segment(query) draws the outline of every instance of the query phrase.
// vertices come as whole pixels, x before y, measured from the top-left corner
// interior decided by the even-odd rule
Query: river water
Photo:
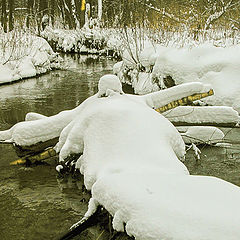
[[[63,180],[58,180],[55,170],[55,161],[53,160],[47,165],[40,165],[27,168],[19,166],[10,166],[9,163],[17,159],[17,157],[11,145],[0,145],[0,240],[29,240],[56,239],[74,223],[78,221],[84,214],[87,207],[88,195],[82,192],[82,183],[71,178],[67,178]],[[0,87],[0,130],[7,129],[19,121],[23,121],[27,112],[37,112],[49,116],[57,113],[60,111],[73,108],[80,104],[83,100],[92,95],[97,91],[97,84],[100,77],[105,74],[111,72],[114,63],[111,59],[102,58],[98,59],[94,58],[87,58],[83,56],[74,55],[65,57],[69,64],[69,69],[65,71],[55,71],[37,78],[28,79],[11,85]],[[240,186],[240,146],[235,144],[230,148],[222,148],[202,146],[202,160],[196,161],[191,150],[187,155],[186,164],[192,174],[212,175],[222,178]],[[239,129],[223,129],[227,134],[228,141],[240,141]],[[92,239],[98,239],[94,235]]]

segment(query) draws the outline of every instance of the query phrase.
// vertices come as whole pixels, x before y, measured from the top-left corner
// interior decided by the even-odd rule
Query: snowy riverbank
[[[224,47],[217,47],[210,43],[206,43],[195,46],[188,47],[186,46],[182,48],[170,46],[155,45],[150,42],[145,42],[145,45],[142,51],[137,50],[133,45],[130,49],[124,51],[122,57],[123,61],[116,64],[113,69],[114,73],[120,77],[121,81],[132,85],[136,94],[144,94],[183,83],[193,81],[211,84],[215,93],[214,95],[202,101],[210,105],[223,105],[230,106],[240,112],[240,68],[239,64],[240,60],[240,44],[232,45],[228,45]]]
[[[69,53],[92,54],[111,56],[116,57],[120,55],[120,50],[122,46],[120,38],[117,34],[113,34],[113,32],[111,29],[107,29],[93,28],[94,29],[87,28],[83,28],[74,30],[58,29],[54,29],[50,27],[46,27],[46,28],[42,33],[41,31],[41,36],[47,40],[55,50],[64,52]]]
[[[58,54],[54,52],[46,40],[40,37],[35,36],[28,33],[24,33],[20,31],[13,31],[9,33],[2,33],[0,37],[2,41],[0,47],[1,48],[0,55],[0,84],[10,83],[22,79],[26,78],[33,77],[40,74],[45,73],[53,69],[57,69],[61,68],[63,60],[59,56]]]

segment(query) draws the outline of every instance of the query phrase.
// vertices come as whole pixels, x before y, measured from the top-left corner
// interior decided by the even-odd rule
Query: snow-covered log
[[[117,231],[125,231],[128,235],[140,240],[157,240],[162,239],[185,240],[197,240],[201,239],[216,240],[237,240],[240,236],[240,210],[239,206],[240,196],[240,188],[218,178],[199,176],[190,176],[187,170],[179,160],[184,152],[181,138],[172,124],[165,118],[145,104],[143,97],[126,95],[112,92],[109,97],[99,99],[91,103],[64,133],[64,137],[60,137],[60,141],[57,149],[60,163],[64,165],[71,154],[82,153],[76,165],[84,176],[84,183],[87,189],[91,191],[94,201],[105,208],[113,217],[113,228]],[[142,102],[138,100],[142,98]]]
[[[37,120],[27,121],[17,127],[13,127],[10,131],[1,132],[1,136],[11,140],[16,139],[20,142],[26,143],[26,136],[34,140],[34,133],[30,128],[43,125],[47,122],[52,129],[56,125],[60,127],[55,132],[66,125],[61,132],[58,144],[55,149],[59,154],[59,163],[65,167],[70,163],[72,154],[81,155],[76,163],[76,167],[84,176],[84,184],[87,189],[91,190],[92,196],[85,218],[89,219],[99,206],[103,206],[113,217],[113,229],[119,232],[125,231],[128,235],[140,240],[157,240],[161,239],[184,240],[197,240],[201,239],[214,240],[240,240],[240,209],[239,205],[240,199],[240,188],[232,184],[217,178],[200,176],[191,176],[184,164],[180,160],[185,156],[185,145],[181,136],[171,122],[151,107],[160,105],[161,93],[145,96],[136,96],[122,93],[122,89],[118,78],[113,75],[106,75],[99,81],[99,92],[87,100],[76,109],[60,113],[52,117],[44,117]],[[169,91],[169,100],[173,100],[182,91],[187,94],[185,87],[180,86],[173,89],[173,94]],[[206,86],[200,83],[188,84],[189,94],[196,87],[198,91],[206,90]],[[24,134],[24,138],[17,135],[17,131]],[[30,135],[26,135],[27,124]],[[163,96],[168,97],[165,91]],[[64,123],[59,125],[62,119]],[[41,127],[42,133],[46,134]]]
[[[81,104],[77,107],[71,110],[66,110],[61,112],[54,116],[46,117],[41,115],[37,115],[32,113],[27,115],[26,119],[32,116],[36,120],[20,122],[16,124],[8,130],[2,131],[0,133],[0,141],[9,141],[13,142],[19,146],[23,147],[28,146],[35,145],[39,143],[49,141],[58,138],[63,129],[70,123],[78,116],[81,116],[83,110],[93,103],[91,102],[99,101],[99,97],[105,96],[112,94],[107,90],[109,89],[115,92],[123,93],[122,91],[122,87],[117,76],[113,75],[105,75],[100,79],[99,84],[99,89],[98,93],[91,97],[87,99]],[[208,91],[211,87],[198,83],[188,83],[177,87],[142,96],[126,95],[131,99],[138,102],[142,103],[151,108],[156,108],[156,109],[182,97],[201,92]]]
[[[192,125],[212,126],[231,127],[238,125],[240,118],[238,112],[231,107],[222,106],[180,106],[178,107],[170,110],[163,113],[162,114],[172,122],[175,126]]]

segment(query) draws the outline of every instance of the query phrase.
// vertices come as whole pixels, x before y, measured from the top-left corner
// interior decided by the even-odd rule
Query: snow
[[[240,195],[240,191],[239,187],[217,178],[203,176],[199,176],[162,174],[152,171],[136,172],[133,171],[127,172],[115,173],[105,175],[96,182],[92,189],[92,196],[113,215],[114,228],[123,232],[124,226],[128,235],[133,236],[138,240],[157,240],[161,239],[172,240],[238,240],[240,236],[239,224],[240,222],[240,210],[239,205]]]
[[[180,106],[163,113],[163,115],[167,118],[172,122],[177,123],[181,123],[202,124],[215,124],[213,123],[222,124],[226,124],[228,123],[237,124],[240,120],[238,112],[231,107],[221,106]]]
[[[88,102],[92,101],[92,100],[98,96],[94,95],[86,100],[79,106],[74,109],[70,110],[66,110],[61,112],[56,115],[50,117],[46,117],[33,113],[29,113],[26,117],[26,121],[20,122],[16,124],[8,130],[0,131],[0,140],[3,141],[9,140],[8,141],[14,142],[18,145],[23,146],[27,146],[42,142],[58,137],[65,126],[73,120],[77,115],[81,113],[82,109],[84,109]]]
[[[190,176],[187,169],[179,160],[185,154],[185,148],[182,139],[174,126],[165,118],[152,109],[146,104],[144,96],[134,96],[112,92],[111,96],[96,99],[89,104],[74,121],[67,126],[63,132],[64,137],[60,137],[58,148],[60,164],[68,162],[68,156],[73,154],[82,153],[76,165],[84,176],[84,183],[87,189],[91,190],[92,196],[87,213],[79,223],[95,211],[98,205],[102,205],[113,217],[113,228],[118,231],[126,230],[127,234],[139,240],[156,240],[160,239],[183,240],[217,240],[237,240],[240,236],[239,226],[240,222],[240,210],[239,206],[240,194],[240,188],[218,178],[199,176]]]
[[[225,135],[224,134],[221,130],[215,127],[207,126],[190,126],[192,127],[182,128],[177,128],[181,131],[185,130],[185,132],[181,133],[181,137],[182,136],[185,143],[188,144],[194,143],[195,144],[214,144],[222,141]]]
[[[166,77],[171,76],[176,85],[183,83],[196,81],[211,85],[215,93],[214,95],[203,101],[211,105],[226,106],[231,106],[240,113],[240,86],[239,81],[240,69],[239,65],[240,59],[240,44],[221,46],[214,46],[213,43],[207,42],[197,45],[193,45],[181,47],[174,45],[163,46],[158,44],[152,44],[145,40],[145,46],[142,50],[130,45],[122,54],[123,61],[122,70],[117,73],[122,82],[130,82],[134,88],[136,94],[145,94],[147,88],[150,91],[155,91],[165,87],[164,80]],[[151,73],[151,81],[145,81],[146,84],[142,84],[143,80],[143,77],[138,78],[138,72],[143,75],[139,69],[139,65],[144,67],[144,74],[148,74],[148,79]],[[131,79],[126,80],[126,75]],[[133,72],[137,70],[137,74]],[[158,88],[156,88],[156,82]],[[123,72],[127,73],[124,75]]]
[[[0,83],[3,83],[15,81],[21,79],[35,76],[39,74],[44,73],[54,68],[61,68],[61,63],[62,61],[58,54],[54,53],[52,49],[45,39],[38,37],[25,33],[12,33],[2,34],[1,37],[2,41],[7,43],[0,46],[0,55],[1,59],[0,64]]]
[[[160,54],[153,69],[153,75],[158,76],[165,76],[170,75],[175,80],[176,84],[187,82],[198,81],[211,84],[214,90],[215,95],[205,100],[204,101],[212,105],[222,105],[231,106],[240,112],[239,97],[240,90],[239,79],[240,69],[238,64],[240,60],[240,46],[238,45],[225,48],[215,47],[204,44],[203,45],[190,49],[170,49],[164,54]]]
[[[128,235],[133,236],[138,240],[157,240],[161,239],[172,240],[238,240],[240,236],[239,226],[240,222],[240,188],[232,184],[217,178],[200,176],[191,176],[185,166],[180,160],[184,160],[185,152],[185,144],[180,134],[170,121],[152,108],[159,107],[177,98],[196,93],[208,91],[210,86],[199,83],[188,83],[155,93],[139,96],[122,93],[122,89],[118,78],[113,75],[106,75],[99,80],[99,92],[86,100],[77,108],[61,112],[51,117],[30,113],[26,117],[27,121],[18,123],[9,130],[0,132],[0,140],[10,140],[20,145],[34,144],[61,135],[55,149],[59,154],[59,165],[56,169],[60,172],[64,164],[69,163],[69,157],[73,154],[82,154],[77,161],[76,166],[84,176],[84,183],[86,188],[91,191],[92,195],[87,213],[74,227],[84,221],[96,211],[98,205],[102,205],[113,217],[113,228],[118,231],[126,231]],[[202,132],[201,128],[190,128],[185,132],[191,134]],[[215,128],[209,128],[213,136],[212,140],[220,135]]]
[[[122,88],[121,82],[120,82],[118,77],[114,75],[110,74],[107,74],[100,78],[98,85],[98,96],[101,97],[101,96],[106,94],[107,90],[110,89],[114,91],[119,93],[123,93]]]
[[[41,32],[41,36],[47,40],[47,41],[56,46],[56,49],[65,52],[72,52],[86,54],[100,54],[109,55],[111,50],[116,56],[120,50],[121,46],[121,42],[118,36],[112,32],[116,32],[110,29],[101,29],[95,26],[91,30],[86,24],[83,28],[74,30],[59,29],[57,28],[55,29],[47,26],[43,32]],[[94,18],[92,23],[90,20],[89,25],[94,24]]]
[[[166,89],[156,92],[144,95],[143,98],[145,98],[149,106],[156,109],[166,105],[171,102],[197,93],[202,93],[210,91],[211,87],[210,85],[199,83],[201,82],[190,82],[192,83],[187,83],[172,87],[173,88]]]

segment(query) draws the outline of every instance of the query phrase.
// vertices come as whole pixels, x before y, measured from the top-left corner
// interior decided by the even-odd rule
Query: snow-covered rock
[[[185,127],[185,132],[181,133],[181,137],[182,136],[185,143],[188,144],[192,143],[197,144],[214,144],[222,141],[225,135],[224,134],[221,130],[215,127],[207,126],[191,126],[186,128]],[[180,129],[183,130],[183,128]]]
[[[163,113],[163,115],[167,118],[172,122],[182,124],[180,123],[202,124],[208,124],[210,125],[215,123],[218,124],[235,124],[235,125],[239,123],[240,119],[238,112],[231,107],[221,106],[180,106]]]

